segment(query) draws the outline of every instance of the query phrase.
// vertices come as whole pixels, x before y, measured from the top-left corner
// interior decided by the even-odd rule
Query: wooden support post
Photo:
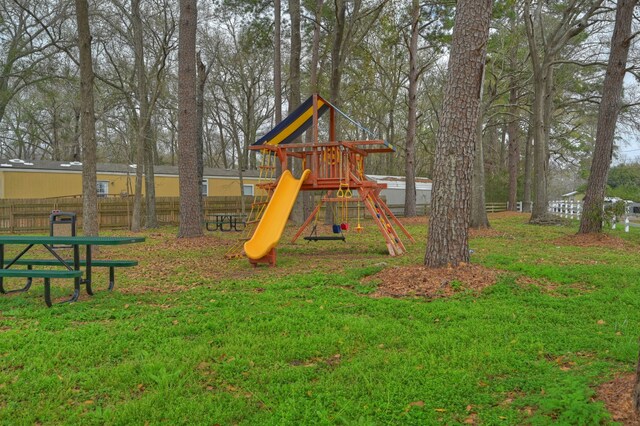
[[[330,108],[329,112],[330,116],[329,137],[329,142],[336,142],[335,120],[335,112],[334,108]]]
[[[390,211],[386,205],[379,197],[378,193],[374,191],[371,197],[377,206],[380,212],[381,220],[390,239],[395,243],[396,251],[406,252],[406,248],[402,242],[386,214],[386,211]]]
[[[402,231],[412,243],[415,243],[415,240],[402,224],[397,218],[386,204],[381,199],[379,204],[381,204],[382,205],[388,216],[390,216],[393,221]]]
[[[249,262],[255,267],[256,267],[261,263],[265,263],[272,267],[276,267],[276,249],[272,248],[270,252],[268,254],[263,257],[259,259],[249,259]]]
[[[394,247],[387,234],[386,230],[382,224],[375,211],[369,200],[369,202],[365,201],[365,206],[371,215],[374,221],[385,239],[388,251],[391,256],[396,256],[396,253]]]
[[[313,219],[318,213],[323,203],[323,199],[320,200],[320,201],[313,211],[305,221],[294,236],[291,241],[291,243],[295,243],[295,242],[305,230],[311,222]]]

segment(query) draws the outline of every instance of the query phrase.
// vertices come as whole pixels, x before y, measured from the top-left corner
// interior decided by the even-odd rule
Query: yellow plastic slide
[[[269,253],[277,244],[281,236],[302,184],[311,172],[308,168],[303,173],[300,179],[295,179],[289,170],[284,171],[269,203],[251,239],[244,244],[244,250],[247,256],[251,259],[256,260],[260,259]]]

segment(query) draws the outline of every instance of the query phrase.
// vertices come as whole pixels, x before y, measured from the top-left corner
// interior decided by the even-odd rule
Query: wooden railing
[[[507,211],[508,209],[508,203],[506,202],[496,202],[492,203],[487,203],[485,204],[485,208],[487,213],[491,213]]]
[[[16,199],[0,200],[0,232],[26,232],[49,231],[49,216],[52,210],[57,210],[77,213],[78,227],[82,227],[82,199],[74,198],[58,198],[54,199]],[[99,198],[98,207],[99,225],[101,229],[108,229],[129,228],[133,203],[133,197]],[[238,195],[229,197],[205,197],[203,207],[205,215],[217,213],[241,213],[241,199]],[[156,210],[158,222],[162,225],[177,225],[179,220],[179,197],[163,197],[156,199]],[[246,208],[250,209],[253,197],[246,196],[245,201]],[[143,222],[145,215],[145,207],[143,201]]]
[[[82,227],[82,198],[52,198],[50,199],[18,199],[0,200],[0,232],[16,233],[33,232],[49,232],[49,216],[52,210],[57,210],[77,213],[78,228]],[[111,197],[98,199],[98,205],[99,225],[101,229],[126,229],[130,227],[133,197]],[[241,199],[237,195],[227,197],[204,197],[204,217],[217,213],[241,213]],[[177,225],[179,221],[179,197],[163,197],[156,199],[156,211],[159,224],[164,225]],[[499,212],[507,210],[507,203],[486,203],[486,212]],[[358,213],[357,205],[350,203],[348,217],[355,221]],[[397,216],[403,216],[404,205],[388,205]],[[417,212],[421,215],[429,213],[429,205],[417,205]],[[253,197],[245,196],[246,212],[250,210]],[[145,211],[144,202],[142,216],[144,223]],[[315,202],[320,201],[317,196]],[[360,214],[364,216],[364,210]]]

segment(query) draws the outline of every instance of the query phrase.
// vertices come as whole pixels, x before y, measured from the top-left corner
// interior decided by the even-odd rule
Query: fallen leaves
[[[603,233],[598,233],[596,234],[580,234],[568,235],[553,241],[552,243],[562,246],[591,247],[601,248],[622,249],[626,248],[629,244],[619,237]]]
[[[432,269],[421,266],[409,266],[388,268],[372,276],[365,278],[364,283],[374,281],[379,283],[378,289],[372,296],[377,297],[404,297],[409,296],[431,298],[447,297],[464,290],[480,291],[496,282],[498,271],[474,264],[462,264],[454,268],[442,268]]]
[[[618,422],[625,426],[637,426],[640,422],[640,418],[633,409],[632,394],[635,383],[635,373],[627,373],[618,375],[612,380],[598,387],[595,399],[604,402],[606,408],[611,415],[614,422]]]

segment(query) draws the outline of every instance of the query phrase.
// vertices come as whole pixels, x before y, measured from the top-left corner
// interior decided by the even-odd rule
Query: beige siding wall
[[[46,198],[72,196],[80,196],[82,192],[81,172],[27,171],[1,171],[0,176],[0,198],[14,199],[19,198]],[[125,193],[133,193],[135,186],[135,175],[113,174],[99,173],[96,180],[107,182],[108,196],[119,195]],[[208,196],[240,196],[240,186],[237,178],[220,178],[208,177]],[[160,175],[155,177],[156,191],[156,197],[174,197],[179,195],[179,181],[177,176]],[[262,193],[255,186],[257,179],[245,179],[245,184],[254,185],[254,195]]]
[[[74,196],[82,193],[81,178],[81,174],[64,173],[32,172],[4,171],[5,183],[4,198],[48,198],[58,196]]]

